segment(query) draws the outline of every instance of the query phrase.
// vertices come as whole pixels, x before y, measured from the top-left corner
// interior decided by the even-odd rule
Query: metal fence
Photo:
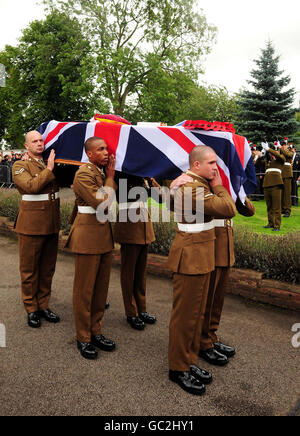
[[[11,165],[1,164],[0,167],[0,188],[6,187],[4,188],[10,188],[14,187],[14,184],[12,178],[12,169]]]

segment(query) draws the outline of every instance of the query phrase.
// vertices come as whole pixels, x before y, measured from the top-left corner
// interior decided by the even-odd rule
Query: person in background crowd
[[[263,183],[265,168],[265,161],[261,151],[257,149],[253,152],[254,159],[253,157],[253,159],[255,167],[256,174],[256,178],[257,186],[254,194],[251,194],[251,199],[255,201],[257,201],[261,199],[263,199],[264,195],[263,190]]]
[[[211,275],[215,268],[215,233],[214,218],[218,219],[231,218],[236,215],[236,208],[232,199],[223,185],[217,166],[217,157],[213,149],[207,146],[196,146],[190,154],[190,170],[185,174],[191,177],[193,181],[179,188],[174,194],[174,210],[177,216],[178,229],[169,254],[168,264],[173,274],[173,305],[169,328],[169,379],[191,394],[200,395],[205,392],[205,385],[213,381],[210,373],[201,369],[197,366],[199,355],[203,323]],[[190,204],[187,210],[183,210],[183,205]],[[199,204],[205,209],[197,210]]]
[[[287,143],[284,143],[280,148],[280,153],[285,157],[286,161],[284,164],[282,171],[283,186],[281,202],[281,211],[284,217],[286,218],[290,217],[291,213],[291,205],[292,207],[291,198],[293,172],[292,170],[294,154]]]
[[[285,161],[285,157],[277,151],[270,148],[266,142],[263,147],[267,154],[270,160],[266,167],[266,172],[263,184],[265,200],[266,200],[268,217],[268,224],[263,228],[271,228],[275,231],[279,231],[281,224],[281,199],[283,186],[282,171]]]
[[[140,330],[144,330],[146,324],[153,324],[157,321],[155,315],[147,313],[146,294],[146,285],[148,246],[155,241],[155,237],[152,222],[147,207],[147,197],[138,201],[130,199],[129,193],[131,189],[137,189],[142,188],[151,196],[150,184],[154,183],[156,187],[156,182],[135,176],[117,172],[115,180],[119,187],[117,193],[117,198],[119,205],[119,212],[115,226],[114,233],[114,240],[121,245],[121,285],[126,319],[128,323],[133,329]],[[130,215],[132,213],[136,214],[137,220],[131,220]],[[122,190],[124,193],[124,200],[122,197]]]

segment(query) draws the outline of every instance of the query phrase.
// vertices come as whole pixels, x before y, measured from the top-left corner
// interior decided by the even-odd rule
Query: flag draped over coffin
[[[229,132],[208,131],[200,130],[187,130],[183,126],[157,127],[139,126],[93,122],[61,122],[53,120],[39,125],[38,131],[42,134],[45,144],[45,159],[53,148],[56,153],[56,162],[78,164],[88,162],[88,158],[84,149],[84,144],[87,139],[94,136],[104,139],[108,146],[110,154],[114,154],[116,158],[116,170],[129,174],[144,177],[152,177],[160,179],[173,179],[189,169],[189,154],[196,145],[208,145],[214,149],[218,157],[217,162],[224,185],[235,201],[239,197],[243,202],[246,195],[254,192],[256,185],[255,170],[250,148],[246,138]]]

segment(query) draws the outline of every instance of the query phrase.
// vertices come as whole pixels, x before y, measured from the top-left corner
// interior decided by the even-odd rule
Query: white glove
[[[262,142],[261,144],[264,150],[267,150],[265,151],[269,150],[269,146],[267,142],[266,143]]]

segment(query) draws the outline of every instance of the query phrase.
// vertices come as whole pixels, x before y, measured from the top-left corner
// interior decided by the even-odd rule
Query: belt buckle
[[[50,193],[49,196],[50,200],[53,201],[55,200],[55,193]]]
[[[225,222],[225,226],[227,227],[231,227],[231,220],[230,219],[226,219]]]

